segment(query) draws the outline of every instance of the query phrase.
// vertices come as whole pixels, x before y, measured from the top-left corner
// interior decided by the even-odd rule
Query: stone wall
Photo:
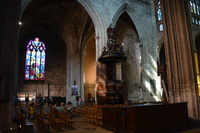
[[[149,82],[153,78],[159,85],[158,78],[155,72],[156,70],[151,60],[155,61],[157,57],[157,33],[156,35],[155,17],[153,5],[153,1],[147,0],[137,1],[139,0],[112,0],[108,1],[90,0],[77,0],[79,1],[62,2],[58,5],[49,3],[42,10],[43,15],[41,15],[41,8],[31,10],[29,5],[29,10],[23,10],[22,20],[28,22],[29,26],[22,28],[21,39],[27,38],[27,34],[33,35],[29,32],[28,28],[35,26],[42,22],[33,20],[40,19],[44,23],[49,24],[52,28],[47,27],[48,32],[45,32],[46,29],[41,30],[42,27],[38,28],[39,31],[43,31],[47,34],[42,34],[46,40],[50,39],[50,45],[53,49],[48,55],[47,64],[47,77],[43,84],[63,84],[62,89],[65,86],[67,100],[74,100],[74,96],[71,96],[71,86],[73,85],[73,81],[75,80],[79,89],[78,93],[84,96],[83,61],[82,56],[84,52],[84,48],[86,44],[81,42],[86,42],[89,40],[88,33],[94,33],[89,36],[95,36],[96,56],[96,60],[100,55],[103,47],[106,43],[107,35],[106,30],[112,23],[112,27],[116,27],[119,34],[119,43],[126,42],[128,43],[129,52],[126,53],[128,57],[127,63],[129,71],[123,71],[122,74],[128,81],[128,92],[134,93],[127,97],[131,99],[137,95],[139,86],[147,93],[147,97],[144,98],[148,101],[151,99],[150,94],[151,86],[147,86],[144,82],[145,81]],[[129,29],[136,34],[130,38],[125,37],[126,31]],[[28,84],[23,81],[23,75],[19,79],[19,84]],[[62,40],[63,46],[56,40]],[[53,50],[58,50],[57,53],[52,53]],[[139,44],[143,45],[139,51]],[[34,13],[34,16],[29,16],[29,14]],[[51,38],[55,38],[52,43]],[[23,68],[19,73],[23,73]],[[23,66],[22,62],[19,66]],[[34,1],[38,4],[39,1]],[[54,8],[54,11],[50,10]],[[27,4],[25,1],[22,2]],[[141,54],[138,53],[140,50]],[[128,15],[123,15],[125,13]],[[142,69],[140,74],[141,67]]]

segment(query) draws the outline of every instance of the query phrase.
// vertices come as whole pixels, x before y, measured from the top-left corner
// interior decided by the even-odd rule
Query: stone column
[[[1,61],[0,70],[1,79],[0,94],[0,130],[3,131],[8,131],[12,125],[13,119],[13,101],[17,83],[17,61],[18,41],[19,25],[18,25],[20,13],[21,5],[21,0],[0,0],[0,29],[0,63]]]
[[[189,9],[188,0],[163,0],[161,1],[162,5],[163,23],[164,27],[164,46],[166,55],[167,73],[168,76],[167,79],[169,94],[170,95],[169,99],[171,103],[186,102],[188,102],[188,109],[189,117],[196,119],[200,118],[199,117],[198,111],[197,94],[197,89],[195,81],[195,74],[193,52],[192,43],[190,23],[189,15],[190,11]]]

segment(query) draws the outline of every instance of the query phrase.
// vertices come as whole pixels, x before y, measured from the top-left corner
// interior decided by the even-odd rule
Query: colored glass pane
[[[192,18],[192,22],[195,23],[195,20],[193,16]]]
[[[163,31],[163,24],[160,24],[159,27],[159,31]]]
[[[197,14],[200,15],[200,9],[198,5],[197,6]]]
[[[190,6],[192,14],[194,11],[193,4],[190,0]]]
[[[162,16],[161,9],[160,1],[158,1],[157,14],[158,21],[162,20]]]
[[[28,80],[44,80],[45,70],[45,53],[46,47],[45,49],[45,44],[38,39],[40,38],[35,38],[34,40],[30,40],[27,46],[26,56],[25,67],[25,79]]]
[[[200,15],[200,9],[199,5],[199,3],[200,5],[199,0],[190,0],[190,4],[191,12],[195,14]]]
[[[199,24],[197,18],[196,21],[197,26]]]
[[[196,13],[196,7],[194,2],[193,4],[193,13],[197,14]]]

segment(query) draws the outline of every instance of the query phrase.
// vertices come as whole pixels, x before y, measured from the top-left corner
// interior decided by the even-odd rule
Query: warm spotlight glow
[[[18,24],[21,25],[22,25],[22,22],[19,21]]]
[[[161,101],[159,97],[157,96],[153,96],[156,101]]]

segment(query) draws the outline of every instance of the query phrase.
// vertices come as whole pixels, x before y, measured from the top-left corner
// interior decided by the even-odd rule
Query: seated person
[[[60,107],[58,109],[59,112],[65,112],[66,110],[64,104],[64,102],[62,102]]]
[[[71,102],[68,102],[66,108],[67,108],[67,112],[71,114],[72,112],[73,107]]]
[[[31,117],[34,118],[35,109],[34,104],[34,102],[33,102],[29,105],[28,110],[29,110],[28,113],[28,117],[30,120]]]
[[[52,107],[52,108],[57,109],[58,109],[57,104],[56,102]]]

